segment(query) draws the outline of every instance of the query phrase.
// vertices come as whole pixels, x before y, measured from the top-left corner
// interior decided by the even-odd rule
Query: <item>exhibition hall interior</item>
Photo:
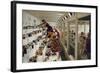
[[[86,60],[91,59],[91,15],[90,13],[78,12],[72,12],[62,11],[64,12],[56,11],[48,11],[30,10],[22,10],[22,63],[46,62],[64,61],[82,60]]]

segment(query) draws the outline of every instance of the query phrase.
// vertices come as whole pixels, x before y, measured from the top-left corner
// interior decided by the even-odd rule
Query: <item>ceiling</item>
[[[38,18],[41,20],[44,19],[46,19],[46,21],[51,22],[57,22],[58,19],[65,14],[65,12],[61,12],[51,11],[42,11],[30,10],[25,10],[25,11]]]
[[[79,19],[80,20],[90,20],[91,18],[91,16],[89,15],[87,16],[85,16]]]
[[[40,20],[44,19],[49,22],[57,22],[59,18],[65,15],[65,14],[68,15],[68,12],[64,12],[52,11],[41,11],[37,10],[39,11],[35,10],[25,10],[23,11],[27,12],[32,15],[40,19]],[[77,15],[78,18],[81,18],[85,16],[90,15],[89,13],[82,13],[78,12]]]

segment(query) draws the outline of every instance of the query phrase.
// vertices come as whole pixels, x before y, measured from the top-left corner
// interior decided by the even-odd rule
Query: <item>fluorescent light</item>
[[[60,13],[58,14],[56,15],[65,15]]]
[[[67,14],[71,17],[72,16],[72,12],[70,12]]]

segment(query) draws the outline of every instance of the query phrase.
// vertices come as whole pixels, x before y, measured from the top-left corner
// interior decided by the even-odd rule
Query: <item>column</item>
[[[76,24],[75,29],[75,60],[79,59],[78,58],[78,23],[77,12],[75,15],[75,26]]]

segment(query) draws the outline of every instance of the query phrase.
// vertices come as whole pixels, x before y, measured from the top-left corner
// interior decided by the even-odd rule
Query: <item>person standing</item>
[[[88,59],[91,59],[91,42],[90,33],[88,33],[88,36],[86,40],[86,50]]]

